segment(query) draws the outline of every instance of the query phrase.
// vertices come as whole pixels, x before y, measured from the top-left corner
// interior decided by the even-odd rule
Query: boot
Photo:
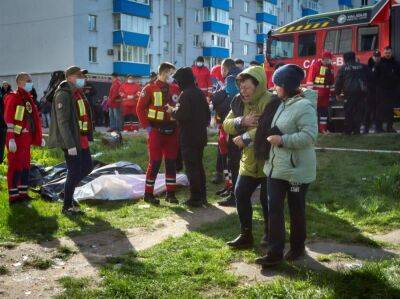
[[[253,246],[253,242],[254,242],[252,233],[251,229],[242,229],[241,234],[235,239],[226,243],[226,244],[234,249],[243,249],[252,248]]]
[[[283,257],[282,254],[278,254],[268,253],[268,254],[255,260],[255,263],[266,267],[269,267],[277,265],[283,261]]]
[[[230,193],[230,195],[221,201],[218,202],[218,205],[226,207],[236,207],[236,201],[235,197],[233,193]]]
[[[297,260],[301,257],[305,255],[305,248],[300,248],[302,249],[297,249],[293,250],[291,249],[284,255],[285,260],[289,261],[293,261]]]
[[[174,192],[167,192],[167,194],[165,200],[167,202],[175,204],[178,204],[179,202],[176,197]]]
[[[216,173],[213,178],[212,181],[213,184],[218,184],[222,183],[223,179],[223,177],[221,173]]]
[[[160,203],[160,201],[156,198],[155,197],[153,194],[149,193],[145,193],[144,197],[144,201],[151,204],[155,205],[159,205]]]

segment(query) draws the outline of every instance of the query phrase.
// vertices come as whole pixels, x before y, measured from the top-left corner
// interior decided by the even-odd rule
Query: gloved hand
[[[68,149],[68,155],[73,156],[77,156],[77,148],[75,147]]]
[[[150,134],[150,133],[152,129],[153,128],[149,126],[149,127],[146,128],[147,133]]]
[[[10,139],[9,142],[8,146],[8,150],[12,153],[15,153],[17,150],[17,146],[15,142],[15,139]]]
[[[41,147],[44,147],[46,144],[46,142],[44,138],[42,138],[41,145]]]

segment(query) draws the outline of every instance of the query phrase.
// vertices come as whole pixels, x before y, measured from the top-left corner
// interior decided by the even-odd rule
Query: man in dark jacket
[[[361,133],[367,134],[368,132],[375,133],[376,131],[376,115],[377,103],[376,72],[376,68],[381,58],[381,54],[379,50],[375,50],[372,57],[369,58],[368,62],[368,66],[370,73],[370,79],[368,83],[368,93],[366,103],[367,103],[364,116],[363,123],[361,127]]]
[[[393,123],[394,119],[393,110],[399,97],[400,73],[400,66],[393,56],[391,47],[387,46],[384,50],[383,56],[378,64],[377,64],[375,72],[376,77],[378,101],[377,106],[377,131],[383,131],[383,123],[387,123],[386,132],[396,132],[393,128]]]
[[[62,210],[63,213],[69,216],[80,214],[79,204],[73,200],[73,196],[75,188],[82,179],[92,171],[92,161],[88,142],[92,140],[92,119],[90,106],[84,94],[83,89],[85,85],[85,75],[87,71],[75,66],[71,66],[65,72],[66,80],[61,82],[55,93],[52,107],[48,146],[51,148],[60,148],[63,150],[68,171],[64,191],[64,204]]]
[[[364,114],[364,110],[367,92],[367,83],[369,79],[369,70],[367,66],[356,61],[356,57],[354,52],[344,53],[344,64],[340,69],[338,73],[335,85],[335,91],[337,99],[341,101],[343,94],[346,101],[344,105],[345,115],[345,134],[359,134],[362,120]]]
[[[223,60],[221,66],[221,73],[225,80],[225,86],[211,97],[211,100],[219,121],[219,151],[223,156],[223,165],[225,177],[225,188],[217,192],[217,194],[225,198],[218,203],[223,206],[236,206],[236,202],[234,194],[234,188],[238,175],[241,151],[233,142],[232,139],[236,136],[230,136],[223,130],[222,125],[231,108],[231,104],[234,97],[239,91],[236,82],[236,77],[241,71],[235,64],[233,59],[228,58]]]
[[[191,68],[185,67],[177,70],[173,77],[182,92],[178,100],[178,105],[174,108],[168,105],[167,112],[171,113],[172,117],[177,120],[180,130],[180,143],[182,155],[190,185],[190,197],[185,203],[190,206],[197,207],[201,206],[207,202],[206,191],[206,178],[203,163],[203,152],[207,142],[207,128],[210,122],[210,113],[206,98],[204,94],[196,85],[194,76]]]

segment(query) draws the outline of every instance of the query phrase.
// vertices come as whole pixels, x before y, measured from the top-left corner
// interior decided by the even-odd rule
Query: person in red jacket
[[[330,51],[325,51],[322,56],[322,60],[314,62],[310,67],[307,78],[307,85],[311,87],[318,92],[318,98],[317,105],[319,128],[319,132],[324,134],[328,134],[327,126],[328,120],[328,116],[329,100],[333,86],[334,82],[334,73],[332,63],[332,59],[333,57]]]
[[[174,84],[172,75],[175,71],[175,65],[165,62],[159,65],[157,80],[146,85],[142,91],[137,106],[137,116],[142,127],[145,128],[148,134],[148,144],[149,162],[146,174],[146,182],[144,200],[147,202],[158,205],[160,202],[153,195],[155,181],[161,165],[162,159],[164,159],[166,176],[166,187],[167,191],[166,200],[171,203],[179,203],[175,196],[176,180],[176,162],[179,146],[177,124],[166,111],[168,106],[175,106],[180,92],[178,86]]]
[[[5,100],[5,109],[4,118],[7,125],[6,141],[8,165],[7,179],[8,185],[9,199],[10,203],[14,203],[31,199],[28,194],[28,185],[30,165],[30,147],[33,145],[40,146],[44,146],[44,142],[42,138],[41,123],[37,108],[30,93],[33,87],[31,76],[26,73],[21,73],[16,76],[16,81],[18,89],[6,95]]]
[[[197,85],[203,92],[206,95],[207,99],[210,95],[212,91],[212,82],[209,69],[204,65],[204,58],[201,56],[197,57],[197,58],[194,66],[192,66],[192,70],[196,80]]]
[[[121,82],[118,76],[118,74],[114,73],[112,75],[112,82],[109,93],[108,102],[107,102],[109,109],[110,127],[109,132],[114,131],[120,132],[122,127],[121,112],[121,104],[122,100],[119,91],[120,93]]]
[[[122,115],[124,122],[124,127],[123,125],[124,130],[132,131],[138,129],[138,120],[136,112],[137,101],[140,94],[141,88],[140,84],[136,83],[132,75],[128,75],[126,82],[121,85],[120,90],[120,95],[122,99],[121,108]]]

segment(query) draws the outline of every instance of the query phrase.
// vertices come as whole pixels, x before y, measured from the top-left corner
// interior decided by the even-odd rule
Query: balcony
[[[230,57],[229,56],[229,49],[216,47],[204,47],[203,50],[203,56],[208,57],[222,58],[222,59]]]
[[[265,13],[258,13],[256,14],[256,18],[257,22],[265,22],[273,25],[277,25],[277,16],[267,13],[263,12]]]
[[[142,76],[146,77],[149,76],[150,72],[150,64],[133,63],[129,62],[122,62],[118,61],[113,63],[113,67],[114,71],[115,72],[121,75],[126,75],[131,74],[134,76]]]
[[[113,12],[116,13],[120,13],[132,15],[145,18],[150,18],[150,6],[148,5],[130,1],[126,0],[114,0],[113,5]]]
[[[260,33],[256,35],[256,42],[259,43],[264,43],[266,39],[266,34],[260,34]]]
[[[149,41],[149,35],[131,32],[123,31],[114,31],[113,34],[113,44],[122,44],[136,46],[142,47],[146,47],[147,48]]]
[[[222,34],[227,35],[228,35],[229,29],[229,25],[213,21],[205,21],[207,22],[203,22],[203,31],[206,32],[208,31]]]
[[[229,1],[225,0],[203,0],[203,7],[213,7],[227,11],[229,11]]]
[[[258,54],[255,56],[255,60],[260,63],[263,64],[265,60],[265,58],[263,54]]]

